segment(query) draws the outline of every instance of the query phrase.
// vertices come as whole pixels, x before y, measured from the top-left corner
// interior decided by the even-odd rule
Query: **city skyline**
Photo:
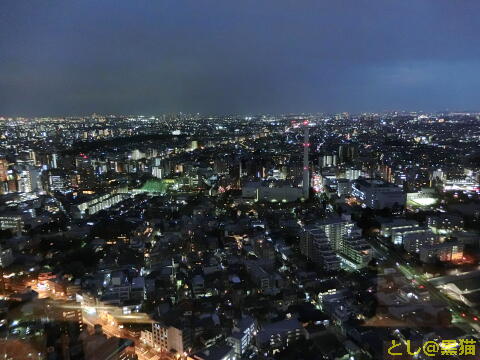
[[[0,360],[424,360],[429,359],[480,360],[480,105],[477,94],[480,83],[480,0],[421,0],[122,0],[40,1],[0,0]]]
[[[391,113],[354,115],[343,113],[334,115],[206,116],[195,114],[165,114],[157,117],[95,115],[66,118],[0,118],[0,289],[3,297],[0,310],[0,347],[9,360],[23,360],[35,352],[38,360],[48,360],[52,353],[61,359],[80,360],[119,360],[296,360],[302,358],[321,360],[385,360],[400,343],[435,338],[436,353],[453,343],[458,354],[478,355],[480,323],[480,191],[479,114],[437,114]]]
[[[149,118],[153,119],[168,115],[179,115],[200,116],[208,118],[222,117],[231,117],[232,119],[247,118],[264,118],[282,116],[303,117],[307,118],[311,116],[332,117],[344,114],[351,116],[359,116],[372,115],[372,116],[397,114],[398,115],[421,115],[430,116],[453,115],[480,115],[480,110],[474,110],[444,109],[446,110],[429,111],[417,110],[419,111],[399,110],[371,111],[355,112],[342,111],[330,112],[313,112],[277,113],[273,112],[267,113],[254,113],[250,112],[244,113],[211,113],[189,112],[181,112],[133,113],[103,113],[99,112],[85,113],[34,115],[23,115],[19,114],[15,115],[4,114],[0,114],[0,120],[17,119],[39,120],[54,119],[73,119],[99,117],[122,118],[126,117],[139,118]]]

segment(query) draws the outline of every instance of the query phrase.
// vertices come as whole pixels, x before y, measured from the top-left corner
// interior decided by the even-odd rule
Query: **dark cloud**
[[[100,112],[131,113],[154,113],[176,111],[231,113],[322,111],[358,111],[392,109],[473,109],[479,106],[477,93],[480,82],[479,0],[473,0],[244,0],[240,1],[218,0],[135,0],[30,1],[2,0],[0,4],[0,114],[66,114]]]

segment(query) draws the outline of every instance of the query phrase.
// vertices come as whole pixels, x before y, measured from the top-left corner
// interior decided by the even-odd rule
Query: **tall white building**
[[[250,346],[253,342],[256,328],[254,319],[248,316],[245,316],[240,320],[235,323],[231,336],[227,338],[227,342],[233,347],[236,358],[238,359],[242,358]]]
[[[63,193],[66,192],[67,188],[66,180],[61,176],[59,175],[50,175],[48,179],[49,190],[52,192],[54,191],[58,191]]]
[[[353,234],[351,233],[357,230],[355,224],[351,222],[349,217],[345,216],[337,217],[326,219],[322,221],[317,223],[317,227],[322,230],[323,230],[329,242],[334,250],[337,251],[341,250],[343,245],[343,239]]]
[[[306,227],[301,239],[301,250],[303,254],[313,261],[323,265],[326,270],[338,270],[341,264],[349,268],[361,268],[367,265],[372,258],[372,250],[366,241],[362,238],[360,229],[352,222],[348,216],[343,216],[326,219],[312,226]]]
[[[345,173],[346,179],[351,180],[356,180],[360,177],[362,176],[362,171],[358,169],[350,168],[348,169],[347,169]]]
[[[321,158],[321,166],[324,167],[336,166],[337,164],[337,158],[336,154],[331,154],[329,155],[323,155]]]
[[[51,157],[51,168],[56,169],[58,168],[58,155],[55,153],[53,153]]]
[[[334,252],[324,229],[318,227],[314,225],[304,229],[301,238],[301,251],[307,258],[320,265],[327,271],[337,271],[340,267],[340,260]]]
[[[157,178],[162,179],[164,174],[163,168],[159,166],[153,166],[152,169],[152,175]]]
[[[187,351],[191,347],[192,343],[191,332],[186,329],[182,329],[179,327],[163,324],[165,323],[156,322],[152,324],[152,335],[154,348],[161,351],[167,351],[175,350],[178,354],[182,354]]]
[[[32,184],[30,172],[28,170],[24,170],[19,173],[18,182],[18,191],[21,192],[32,192]]]

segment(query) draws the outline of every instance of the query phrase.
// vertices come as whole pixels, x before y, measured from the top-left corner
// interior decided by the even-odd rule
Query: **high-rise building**
[[[40,175],[41,177],[41,172],[40,168],[31,166],[28,169],[30,180],[31,187],[31,191],[35,192],[36,191],[42,190],[42,185]]]
[[[13,263],[14,259],[11,249],[2,249],[2,248],[0,244],[0,268],[5,268],[9,266]]]
[[[252,317],[246,316],[241,319],[235,322],[234,325],[231,336],[227,338],[227,342],[233,347],[235,355],[237,359],[241,359],[245,354],[247,350],[253,341],[256,328],[255,321]]]
[[[320,166],[323,167],[327,167],[336,166],[337,164],[337,155],[335,154],[326,154],[320,157]]]
[[[19,173],[18,180],[18,191],[21,192],[32,192],[33,187],[32,186],[32,180],[31,176],[30,171],[26,170],[24,170]]]
[[[343,144],[339,146],[338,155],[339,161],[340,163],[344,163],[351,162],[356,157],[357,151],[354,145],[350,144]]]
[[[314,225],[312,226],[305,227],[302,233],[300,245],[301,253],[314,262],[322,266],[326,271],[334,271],[340,269],[340,261],[333,250],[324,230]]]
[[[390,166],[383,164],[385,165],[380,165],[378,171],[379,169],[380,176],[383,180],[390,183],[394,181],[393,180],[392,170]]]
[[[160,322],[156,322],[152,324],[152,333],[154,348],[161,351],[169,351],[173,350],[180,354],[182,354],[190,348],[192,344],[192,333],[190,328],[179,325],[168,325],[164,323]]]
[[[342,245],[339,251],[339,255],[343,264],[350,268],[357,269],[367,266],[373,257],[373,252],[370,246],[364,238],[357,236],[346,236],[342,241]]]
[[[0,229],[5,230],[11,230],[19,236],[22,232],[24,226],[24,222],[22,216],[13,214],[14,215],[4,215],[0,216]]]
[[[18,191],[17,174],[13,173],[8,175],[7,186],[7,192],[9,193],[13,193]]]
[[[329,242],[334,250],[337,251],[341,250],[343,245],[343,239],[353,234],[351,233],[356,230],[355,224],[347,217],[335,217],[333,218],[326,219],[317,223],[316,227],[322,230],[325,234]]]
[[[30,150],[29,153],[29,158],[31,161],[32,165],[37,165],[37,159],[36,152],[32,150]]]
[[[301,252],[313,261],[322,265],[328,270],[337,270],[341,263],[349,268],[357,269],[366,266],[372,258],[372,252],[370,247],[366,241],[362,238],[360,229],[347,217],[336,217],[327,219],[305,228],[304,232],[301,239]]]
[[[152,169],[152,175],[157,178],[162,179],[164,175],[164,172],[162,167],[158,166],[153,166]]]
[[[58,154],[54,153],[51,155],[51,159],[50,166],[51,168],[56,169],[58,168]]]
[[[362,171],[359,169],[352,168],[348,168],[345,173],[346,180],[347,179],[351,181],[356,180],[360,177],[362,176]]]
[[[48,187],[50,192],[58,191],[61,192],[65,192],[67,188],[65,179],[60,175],[55,175],[51,174],[48,178]]]

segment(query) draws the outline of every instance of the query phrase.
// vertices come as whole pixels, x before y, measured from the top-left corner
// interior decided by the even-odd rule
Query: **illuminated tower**
[[[304,141],[303,146],[304,150],[303,155],[303,195],[304,199],[308,199],[309,197],[310,178],[309,165],[309,149],[310,145],[309,140],[309,131],[308,122],[306,119],[303,123],[304,127]]]

